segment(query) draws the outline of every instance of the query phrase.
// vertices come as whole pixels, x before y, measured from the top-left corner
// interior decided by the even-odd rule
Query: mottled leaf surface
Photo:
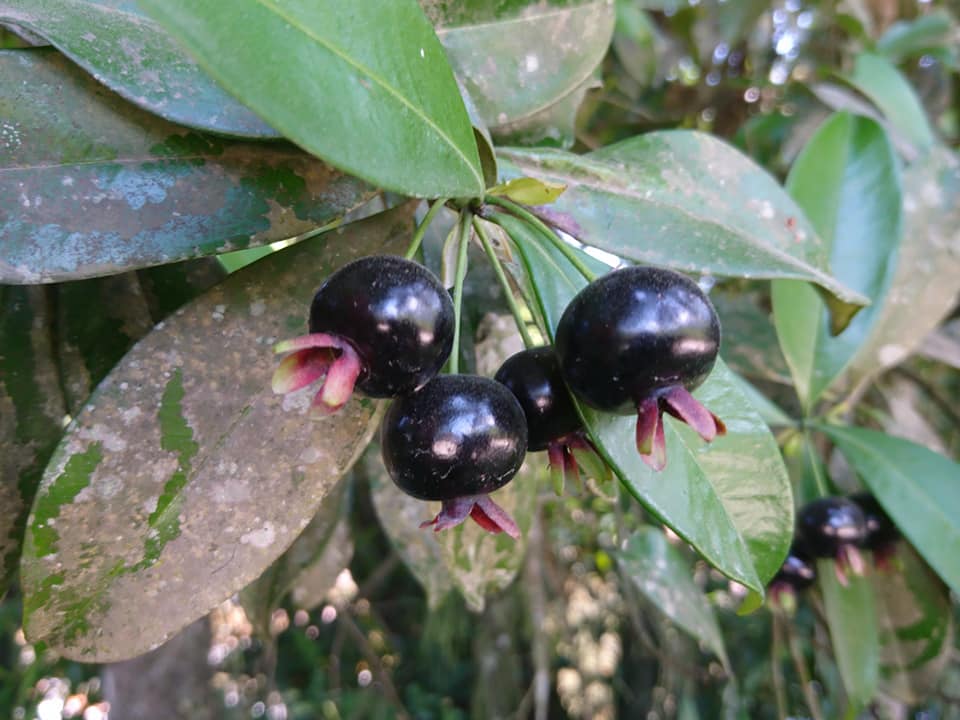
[[[928,155],[909,166],[903,173],[903,234],[895,271],[882,306],[878,308],[872,331],[859,348],[850,368],[851,376],[860,380],[900,362],[913,352],[950,312],[960,291],[960,163],[955,153],[943,148],[935,148]]]
[[[107,274],[286,239],[333,220],[370,197],[372,191],[358,179],[345,176],[288,144],[262,145],[197,134],[136,109],[80,71],[58,53],[48,49],[0,51],[0,283],[50,282]]]
[[[810,218],[828,250],[831,269],[838,279],[871,299],[872,305],[861,311],[841,334],[833,336],[823,301],[807,283],[777,280],[772,286],[775,325],[780,344],[792,374],[801,401],[808,410],[846,368],[876,323],[878,312],[890,288],[902,236],[901,183],[898,162],[886,132],[875,121],[841,112],[826,122],[811,139],[791,169],[787,184],[791,193]]]
[[[102,83],[131,102],[172,122],[205,131],[252,138],[278,138],[279,134],[215,83],[157,23],[141,14],[133,3],[119,3],[109,0],[1,0],[0,5],[0,23],[14,24],[29,31],[53,45]]]
[[[746,277],[795,278],[817,283],[828,292],[838,328],[844,326],[865,298],[841,284],[828,271],[829,250],[797,205],[768,173],[732,147],[704,133],[679,130],[647,133],[581,156],[553,149],[501,149],[501,171],[509,177],[528,175],[566,184],[569,188],[550,208],[569,215],[580,226],[579,240],[632,260],[694,272]]]
[[[859,711],[874,697],[879,679],[879,631],[875,601],[870,581],[865,577],[848,573],[847,584],[842,585],[835,574],[835,560],[817,561],[818,577],[834,656],[851,706]]]
[[[403,251],[412,230],[412,208],[407,205],[273,254],[239,272],[167,320],[140,342],[105,380],[70,429],[47,468],[29,520],[22,563],[25,632],[32,642],[41,641],[68,657],[91,661],[114,661],[146,652],[259,576],[302,533],[323,500],[368,441],[376,423],[378,403],[355,398],[338,415],[320,420],[308,417],[311,388],[283,397],[272,394],[269,381],[276,363],[272,348],[277,339],[303,333],[308,300],[327,273],[361,254]]]
[[[785,468],[771,431],[744,393],[737,379],[720,360],[710,377],[694,395],[726,422],[728,434],[706,445],[685,426],[666,418],[667,467],[658,474],[643,463],[635,448],[635,418],[599,413],[581,405],[580,411],[594,442],[626,488],[654,515],[685,539],[713,565],[734,579],[762,593],[764,582],[775,573],[787,551],[793,528],[792,496]],[[586,282],[555,249],[528,233],[520,222],[500,217],[520,252],[551,338],[564,308]]]
[[[569,103],[572,97],[578,106],[584,84],[593,81],[593,75],[606,53],[613,34],[614,4],[606,0],[599,1],[562,7],[541,3],[529,4],[521,12],[491,19],[484,17],[463,19],[453,26],[444,24],[436,31],[446,50],[454,70],[463,81],[467,91],[476,104],[481,116],[494,135],[516,134],[519,128],[530,130],[534,124],[546,134],[561,133],[545,121],[545,111]]]
[[[415,0],[355,0],[347,4],[336,0],[233,0],[228,13],[218,0],[140,0],[140,5],[178,39],[217,81],[292,141],[335,166],[382,187],[405,194],[424,197],[478,196],[485,186],[473,130],[442,46]]]
[[[640,593],[672,622],[710,650],[728,667],[729,663],[720,629],[712,607],[701,589],[694,583],[690,564],[679,550],[669,543],[664,533],[659,528],[647,527],[636,531],[627,541],[626,547],[616,555],[621,573],[627,581],[632,583]]]
[[[960,553],[960,465],[919,445],[872,430],[832,425],[818,425],[820,429],[830,437],[896,524],[917,550],[954,592],[960,592],[960,564],[956,561]]]
[[[880,690],[912,706],[924,702],[935,690],[949,661],[954,643],[955,629],[949,590],[907,542],[899,542],[893,555],[892,570],[879,571],[869,576],[876,601],[880,633]]]

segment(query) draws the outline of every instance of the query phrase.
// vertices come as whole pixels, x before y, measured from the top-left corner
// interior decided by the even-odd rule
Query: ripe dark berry
[[[544,451],[550,443],[582,428],[582,423],[561,375],[559,362],[551,347],[539,347],[521,351],[508,358],[496,373],[495,379],[507,387],[518,400],[525,414],[528,430],[528,451]]]
[[[866,519],[860,507],[850,500],[842,497],[828,497],[812,501],[802,508],[798,516],[798,533],[811,554],[818,558],[835,558],[837,577],[842,584],[846,584],[846,570],[850,569],[857,574],[863,574],[864,564],[858,548],[865,542],[868,532]]]
[[[853,494],[849,499],[859,506],[863,513],[866,521],[867,533],[863,546],[872,551],[883,551],[900,538],[900,532],[874,496],[868,493]]]
[[[707,442],[726,431],[722,422],[689,394],[705,380],[714,366],[720,343],[720,320],[708,298],[690,278],[664,268],[630,267],[613,271],[589,284],[572,300],[561,317],[555,341],[564,378],[576,396],[595,409],[623,414],[638,413],[637,446],[643,460],[656,469],[662,469],[666,461],[662,415],[664,411],[691,425]]]
[[[803,590],[812,585],[816,579],[816,570],[813,560],[801,542],[795,540],[792,545],[782,565],[770,583],[770,588],[780,588],[787,587],[796,592]]]
[[[511,481],[522,464],[527,444],[527,428],[522,408],[508,389],[492,379],[465,375],[442,375],[433,379],[417,392],[397,399],[390,406],[381,424],[381,450],[386,469],[399,488],[417,499],[442,501],[441,513],[422,526],[433,525],[437,531],[461,524],[468,515],[490,532],[505,532],[514,537],[519,537],[519,530],[511,517],[487,495]]]
[[[311,304],[308,335],[280,343],[276,352],[294,352],[283,360],[273,379],[274,390],[280,394],[297,390],[325,376],[314,405],[325,412],[337,411],[349,398],[355,386],[367,396],[378,398],[394,397],[414,391],[437,374],[450,354],[453,339],[454,311],[449,293],[432,273],[417,263],[396,256],[370,256],[349,263],[330,276],[319,288]]]

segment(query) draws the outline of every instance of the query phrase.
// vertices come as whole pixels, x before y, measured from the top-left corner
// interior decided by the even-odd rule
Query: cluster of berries
[[[276,352],[287,353],[273,377],[273,389],[286,394],[322,380],[313,406],[326,414],[340,409],[356,388],[368,397],[394,399],[383,420],[380,435],[384,464],[397,487],[418,499],[442,501],[441,513],[425,525],[440,530],[457,525],[470,516],[487,531],[520,535],[514,520],[488,496],[512,480],[528,451],[547,451],[554,472],[577,474],[577,461],[589,472],[606,471],[586,437],[573,397],[598,410],[637,415],[637,448],[644,460],[657,470],[667,462],[662,417],[664,411],[691,425],[707,442],[725,431],[723,423],[689,394],[709,376],[719,348],[720,328],[716,312],[700,288],[685,276],[662,268],[630,267],[614,271],[585,287],[568,305],[557,328],[556,347],[530,348],[508,359],[493,379],[469,375],[437,375],[453,349],[455,314],[449,293],[432,273],[415,262],[392,256],[371,256],[350,263],[331,275],[316,293],[310,309],[309,334],[278,344]]]
[[[817,574],[814,559],[833,559],[836,574],[841,584],[846,584],[848,570],[862,575],[864,565],[859,550],[865,549],[873,552],[876,564],[881,567],[888,563],[896,541],[901,535],[876,498],[868,493],[860,493],[848,497],[830,497],[814,500],[803,507],[797,515],[797,534],[782,566],[769,585],[771,597],[775,603],[783,604],[785,594],[792,606],[792,596],[814,584]]]

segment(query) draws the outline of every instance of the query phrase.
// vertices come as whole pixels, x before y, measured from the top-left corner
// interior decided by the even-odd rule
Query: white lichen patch
[[[249,544],[262,549],[269,547],[276,538],[276,534],[273,523],[269,521],[264,523],[262,527],[256,530],[251,531],[241,535],[240,540],[241,544]]]

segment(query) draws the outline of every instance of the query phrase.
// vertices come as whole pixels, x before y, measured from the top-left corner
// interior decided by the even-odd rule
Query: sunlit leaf
[[[403,251],[412,231],[412,206],[405,206],[299,244],[239,271],[153,331],[130,351],[100,387],[71,427],[47,468],[28,523],[21,570],[26,635],[69,657],[91,661],[112,661],[136,655],[160,643],[256,578],[291,544],[316,513],[320,503],[364,447],[376,426],[378,403],[358,397],[333,418],[310,419],[311,388],[281,398],[271,392],[275,340],[303,332],[309,299],[327,273],[360,254]]]

